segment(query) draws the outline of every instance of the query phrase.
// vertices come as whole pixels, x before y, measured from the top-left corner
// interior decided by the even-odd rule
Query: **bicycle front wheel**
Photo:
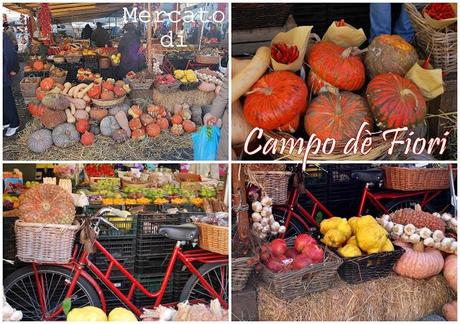
[[[229,284],[228,263],[223,264],[203,264],[198,270],[204,278],[222,298],[224,300],[228,303],[229,289]],[[196,275],[192,275],[188,280],[185,285],[180,296],[180,301],[197,301],[208,302],[216,298],[209,293],[209,292],[201,283]]]
[[[14,308],[23,312],[23,320],[30,321],[41,321],[50,315],[62,305],[71,282],[73,273],[68,269],[57,266],[39,266],[38,271],[41,278],[42,288],[42,293],[44,297],[46,312],[44,317],[40,307],[40,301],[34,272],[31,266],[27,266],[14,272],[4,280],[4,289],[6,301]],[[88,306],[102,307],[99,299],[98,295],[92,285],[84,278],[80,277],[77,282],[73,293],[71,297],[71,307],[74,308]],[[56,317],[51,319],[57,321],[65,321],[66,317],[64,313],[60,312]]]

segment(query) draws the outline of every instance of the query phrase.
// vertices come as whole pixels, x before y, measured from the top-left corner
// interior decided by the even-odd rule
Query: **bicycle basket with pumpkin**
[[[72,196],[70,192],[58,185],[52,184],[37,184],[25,192],[20,198],[19,213],[20,215],[15,224],[17,255],[18,259],[24,262],[51,263],[67,263],[71,258],[71,254],[74,243],[76,233],[80,227],[79,223],[75,219],[75,208]]]

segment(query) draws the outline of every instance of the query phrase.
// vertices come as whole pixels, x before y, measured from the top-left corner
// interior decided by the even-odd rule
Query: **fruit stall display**
[[[370,151],[365,155],[356,151],[353,159],[372,160],[383,157],[394,158],[400,154],[387,155],[389,144],[377,135],[386,130],[406,127],[410,130],[420,130],[429,117],[441,118],[442,112],[428,114],[429,101],[447,91],[443,86],[446,75],[439,67],[433,68],[430,64],[430,56],[419,55],[415,47],[398,35],[379,35],[370,42],[367,48],[359,48],[367,37],[356,43],[351,35],[339,29],[358,31],[343,20],[333,23],[321,41],[315,33],[315,26],[300,26],[276,35],[269,46],[259,47],[252,58],[232,58],[232,140],[233,148],[239,153],[247,138],[254,143],[263,141],[247,137],[255,126],[264,130],[264,137],[274,157],[296,160],[303,160],[303,152],[296,153],[298,146],[291,152],[278,152],[283,140],[303,138],[306,146],[308,139],[315,138],[323,142],[327,139],[333,139],[337,143],[330,156],[317,151],[308,158],[326,160],[348,158],[343,149],[347,141],[358,136],[363,137],[372,136],[373,141]],[[419,132],[425,140],[435,136],[425,131]],[[443,17],[451,14],[442,11],[433,15]],[[426,10],[439,10],[434,4]],[[336,37],[328,37],[332,28]],[[371,135],[363,135],[365,131],[376,132]],[[440,89],[437,93],[433,93],[433,88]],[[426,75],[432,76],[426,82]],[[442,160],[447,157],[439,155]]]
[[[234,290],[233,299],[236,315],[240,310],[245,313],[249,306],[240,304],[239,297],[244,302],[247,295],[256,287],[257,303],[251,303],[251,307],[257,307],[259,320],[272,321],[310,321],[377,320],[418,320],[432,313],[442,314],[447,320],[456,320],[457,218],[448,212],[434,213],[425,211],[418,205],[412,208],[402,208],[380,216],[370,215],[339,217],[328,217],[319,211],[318,226],[313,226],[305,233],[292,234],[292,229],[286,228],[277,208],[272,206],[270,195],[272,189],[254,187],[254,182],[250,176],[246,178],[246,194],[249,207],[246,226],[239,223],[246,221],[241,210],[238,215],[236,228],[247,226],[251,243],[245,248],[253,251],[253,256],[244,259],[245,269],[237,257],[233,259],[235,267],[232,271],[232,279],[240,284],[243,276],[247,275],[243,287],[247,285],[245,291]],[[253,270],[255,275],[250,284],[245,284]],[[263,165],[267,176],[271,168]],[[361,304],[361,300],[367,300],[365,307]]]

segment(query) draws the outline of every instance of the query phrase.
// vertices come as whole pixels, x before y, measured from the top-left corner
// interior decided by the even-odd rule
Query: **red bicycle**
[[[306,232],[312,227],[320,227],[316,219],[319,213],[326,217],[330,218],[334,216],[333,214],[314,194],[304,187],[304,173],[299,167],[294,174],[293,186],[286,204],[273,206],[273,212],[275,220],[286,227],[286,232],[279,236],[283,238],[297,235]],[[351,178],[365,183],[358,211],[357,216],[363,215],[366,206],[371,205],[375,208],[380,215],[389,213],[398,209],[413,207],[418,203],[423,208],[429,210],[428,205],[432,200],[440,194],[443,190],[433,190],[411,191],[410,192],[389,190],[375,192],[371,191],[371,187],[379,187],[383,186],[384,174],[382,169],[369,169],[367,170],[359,170],[352,172]],[[304,194],[312,203],[311,209],[307,210],[298,201],[300,194]]]
[[[154,292],[149,291],[129,272],[95,239],[93,247],[102,253],[109,263],[107,270],[103,272],[89,259],[89,255],[82,246],[75,245],[71,261],[67,264],[41,264],[33,263],[14,272],[4,281],[4,290],[7,302],[13,307],[22,311],[24,320],[38,321],[65,320],[63,305],[64,299],[70,299],[72,307],[95,306],[107,311],[105,297],[96,279],[98,279],[134,313],[138,316],[142,314],[142,310],[135,306],[132,300],[135,292],[139,291],[152,300],[152,306],[156,307],[160,305],[176,262],[180,261],[191,274],[181,293],[179,301],[204,302],[217,298],[223,307],[228,308],[228,256],[222,255],[196,248],[184,252],[182,248],[186,243],[197,243],[198,229],[193,223],[183,225],[160,225],[159,234],[176,241],[159,290]],[[119,230],[102,215],[111,213],[120,217],[126,217],[128,213],[112,208],[107,207],[100,209],[94,216],[84,220],[90,222],[90,228],[95,231],[96,236],[99,231],[99,226],[103,224],[117,230]],[[127,294],[123,293],[110,279],[113,270],[119,270],[130,282],[130,288]],[[93,272],[93,277],[88,273],[85,268]],[[193,263],[200,263],[199,268]]]

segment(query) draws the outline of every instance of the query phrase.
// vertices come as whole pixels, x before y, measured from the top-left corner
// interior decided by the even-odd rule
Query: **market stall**
[[[170,165],[144,164],[5,164],[4,168],[3,221],[3,286],[5,295],[3,320],[66,320],[88,321],[93,319],[108,320],[196,320],[201,316],[214,320],[226,320],[228,305],[228,214],[227,169],[225,165],[183,164]],[[41,301],[47,300],[46,310],[35,308]],[[68,269],[80,265],[83,271],[70,273]],[[65,284],[66,280],[76,282],[74,287]],[[205,277],[193,276],[197,270]],[[21,289],[25,283],[31,290]]]
[[[184,160],[205,159],[197,147],[208,145],[216,152],[221,133],[219,127],[204,123],[203,118],[220,92],[226,80],[225,72],[227,63],[226,6],[212,4],[189,7],[185,4],[164,4],[158,7],[151,4],[102,4],[83,6],[81,16],[73,14],[81,4],[69,4],[65,12],[61,4],[46,4],[4,4],[7,9],[22,13],[18,24],[24,24],[30,46],[22,55],[21,72],[13,79],[13,90],[21,121],[21,129],[17,137],[5,140],[4,157],[8,160],[170,160],[180,158]],[[98,46],[94,39],[81,39],[79,26],[97,21],[110,38],[105,46]],[[124,23],[126,12],[157,12],[158,10],[177,11],[180,19],[158,17],[153,14],[150,21],[144,24],[128,15],[128,23]],[[192,24],[181,17],[200,10],[207,13]],[[135,55],[129,47],[130,37],[140,39]],[[207,18],[214,17],[217,11],[223,17],[215,23]],[[59,26],[69,26],[73,32],[59,32]],[[210,153],[208,160],[217,160],[217,154]]]
[[[456,6],[448,4],[394,4],[392,8],[393,18],[404,15],[413,32],[410,37],[405,34],[371,34],[372,16],[369,9],[372,4],[233,4],[232,55],[232,123],[233,127],[232,144],[234,155],[242,159],[282,159],[298,161],[306,158],[314,160],[375,160],[379,159],[410,160],[422,156],[426,160],[451,160],[456,158],[457,71]],[[443,140],[443,146],[435,145],[436,140]],[[400,7],[397,13],[394,7]]]
[[[287,321],[413,321],[426,319],[439,320],[456,320],[457,264],[456,167],[446,165],[322,164],[318,166],[309,165],[304,170],[300,165],[260,164],[233,165],[232,173],[234,229],[232,235],[232,315],[234,320]]]

